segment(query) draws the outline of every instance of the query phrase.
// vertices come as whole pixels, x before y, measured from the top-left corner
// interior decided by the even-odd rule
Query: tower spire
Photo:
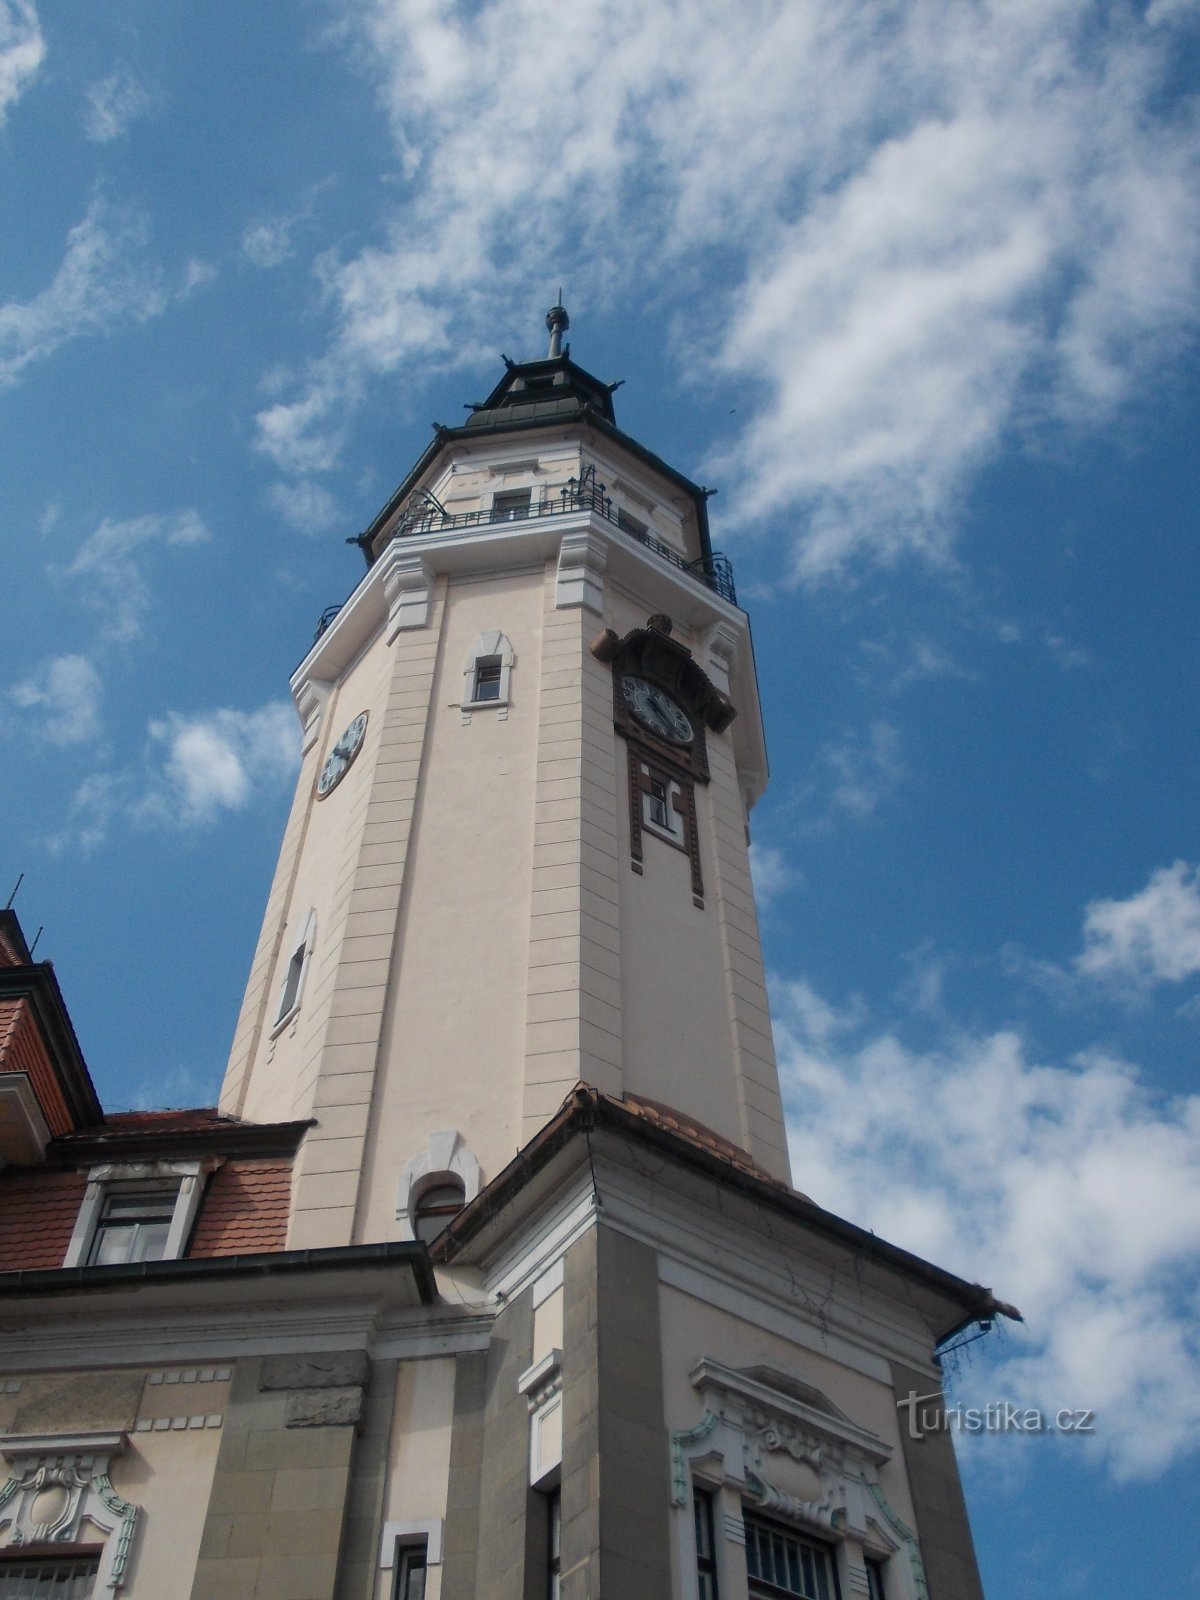
[[[562,290],[560,286],[556,304],[547,312],[545,320],[550,336],[548,358],[558,358],[562,353],[562,334],[568,330],[570,326],[568,314],[562,303]]]

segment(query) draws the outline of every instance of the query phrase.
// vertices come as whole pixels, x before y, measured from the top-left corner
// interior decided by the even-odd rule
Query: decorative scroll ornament
[[[801,1499],[786,1493],[771,1481],[752,1471],[746,1473],[747,1489],[759,1502],[763,1509],[776,1512],[792,1521],[809,1526],[819,1531],[829,1533],[839,1524],[839,1513],[829,1503]]]
[[[70,1545],[90,1542],[85,1523],[98,1530],[105,1538],[96,1591],[118,1591],[123,1585],[140,1509],[117,1494],[108,1475],[109,1458],[123,1451],[127,1441],[123,1433],[48,1438],[11,1436],[0,1441],[0,1451],[9,1461],[10,1475],[0,1488],[0,1528],[8,1527],[8,1549],[32,1545]]]
[[[698,1423],[689,1429],[674,1431],[671,1435],[672,1482],[672,1504],[680,1507],[690,1503],[691,1485],[688,1458],[717,1428],[719,1417],[711,1411],[706,1411]]]

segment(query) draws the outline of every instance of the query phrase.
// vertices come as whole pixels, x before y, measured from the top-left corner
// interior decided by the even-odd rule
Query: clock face
[[[336,787],[351,765],[362,745],[368,720],[368,713],[364,710],[348,725],[339,738],[320,773],[316,787],[317,799],[323,799]]]
[[[625,676],[620,679],[621,692],[631,713],[640,723],[658,736],[672,743],[683,745],[693,742],[694,732],[691,722],[680,706],[663,690],[639,677]]]

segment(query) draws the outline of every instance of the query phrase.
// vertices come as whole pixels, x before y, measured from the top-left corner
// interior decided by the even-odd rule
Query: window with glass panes
[[[404,1546],[397,1551],[396,1572],[396,1583],[394,1591],[394,1600],[423,1600],[426,1592],[427,1554],[426,1544]]]
[[[693,1500],[697,1570],[697,1586],[698,1600],[717,1600],[718,1592],[714,1527],[713,1494],[699,1489],[694,1492]]]
[[[477,658],[473,686],[473,697],[475,701],[497,700],[500,696],[502,673],[502,664],[499,656]]]
[[[745,1519],[747,1569],[750,1596],[799,1596],[806,1600],[839,1600],[832,1550],[778,1525],[747,1513]]]
[[[867,1575],[869,1600],[886,1600],[886,1593],[884,1583],[884,1561],[868,1557],[865,1561]]]
[[[0,1561],[0,1600],[88,1600],[92,1597],[99,1564],[99,1557],[59,1560],[40,1560]]]
[[[561,1502],[559,1490],[554,1490],[547,1497],[547,1592],[548,1600],[560,1600],[561,1590],[560,1574],[561,1570]]]
[[[163,1259],[178,1196],[176,1189],[131,1191],[114,1189],[105,1196],[93,1237],[88,1262],[95,1265],[117,1264]]]

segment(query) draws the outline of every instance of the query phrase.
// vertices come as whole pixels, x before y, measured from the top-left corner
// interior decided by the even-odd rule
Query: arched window
[[[431,1240],[439,1234],[451,1218],[480,1192],[481,1174],[478,1162],[455,1129],[430,1132],[424,1148],[413,1154],[400,1170],[396,1214],[399,1238]]]
[[[465,1204],[465,1187],[461,1179],[449,1174],[439,1174],[417,1196],[413,1220],[413,1227],[416,1238],[429,1244],[435,1239]]]

